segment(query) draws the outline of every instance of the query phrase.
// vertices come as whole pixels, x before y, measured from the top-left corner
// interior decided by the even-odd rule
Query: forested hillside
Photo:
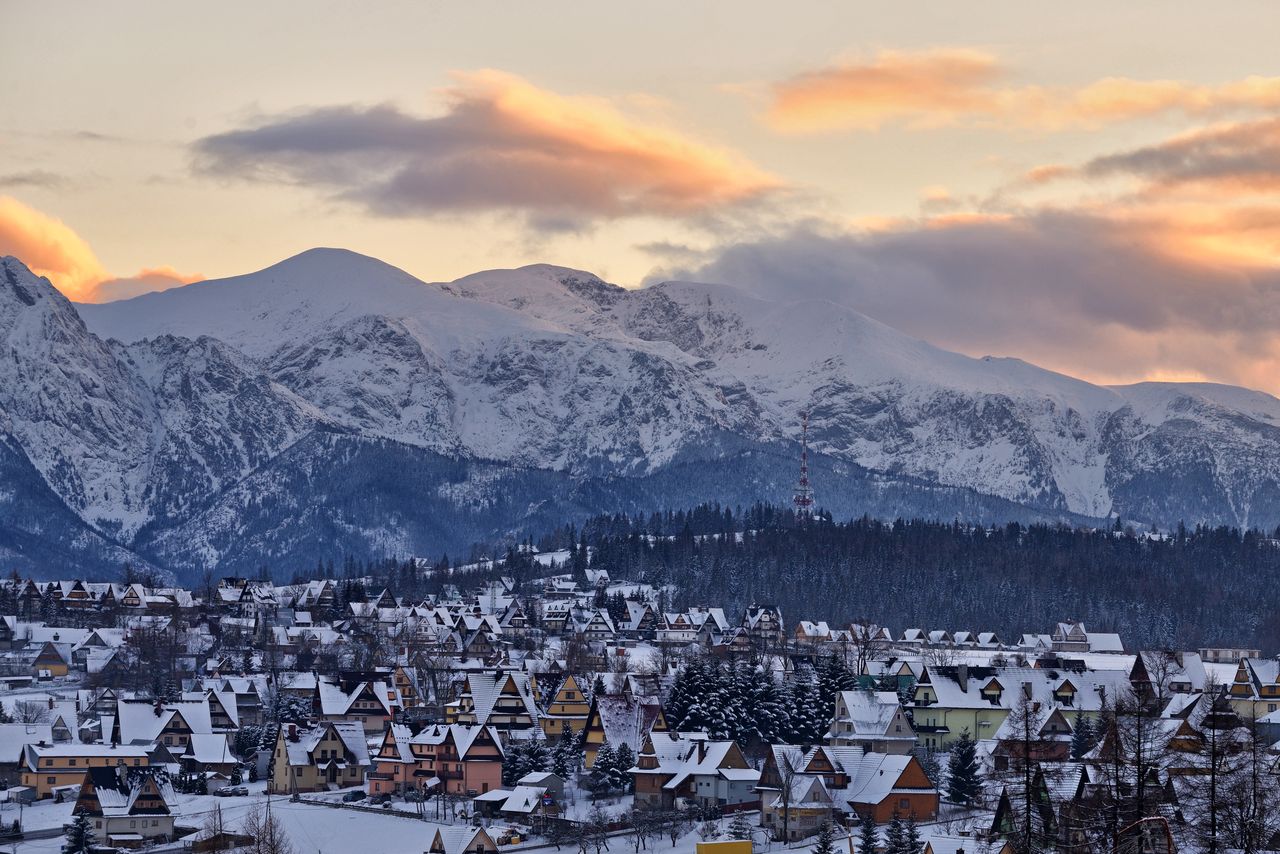
[[[571,536],[592,546],[592,562],[618,576],[677,586],[676,605],[705,604],[734,610],[752,602],[780,606],[789,625],[802,618],[845,624],[860,618],[888,625],[896,634],[907,628],[996,631],[1008,640],[1023,632],[1047,632],[1058,619],[1081,619],[1093,630],[1120,632],[1129,648],[1252,644],[1272,652],[1280,643],[1280,542],[1258,533],[1222,528],[1173,531],[1165,535],[1012,524],[1002,528],[979,528],[925,521],[882,522],[865,518],[846,523],[819,521],[800,526],[789,512],[760,506],[741,513],[707,506],[691,512],[636,519],[618,516],[592,520],[576,535],[564,530],[543,545],[561,545]]]

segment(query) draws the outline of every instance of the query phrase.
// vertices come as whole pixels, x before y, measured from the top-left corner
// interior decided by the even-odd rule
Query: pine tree
[[[947,799],[953,803],[969,805],[976,799],[979,789],[979,770],[976,754],[976,746],[966,728],[952,747],[949,763]]]
[[[895,812],[886,832],[886,841],[885,854],[909,854],[905,827],[899,814]]]
[[[588,781],[588,785],[592,792],[598,795],[609,791],[613,788],[617,765],[617,756],[609,742],[605,741],[597,750]]]
[[[12,716],[6,709],[3,702],[0,702],[0,724],[5,724],[14,722]]]
[[[728,828],[727,832],[731,839],[738,840],[751,840],[753,837],[753,829],[744,812],[740,811],[735,813],[733,819]]]
[[[83,813],[75,816],[67,828],[66,839],[62,847],[62,854],[89,854],[95,841],[87,816]]]
[[[835,845],[835,832],[831,821],[826,821],[821,825],[814,845],[811,850],[812,854],[835,854],[836,850]]]
[[[812,745],[821,743],[827,724],[820,719],[820,702],[817,685],[813,681],[811,672],[798,673],[791,687],[790,720],[789,742],[793,744]]]
[[[557,742],[552,753],[551,767],[552,771],[563,780],[569,780],[571,774],[579,767],[581,760],[578,735],[571,731],[563,734]]]
[[[1070,752],[1071,758],[1078,761],[1094,747],[1094,730],[1092,716],[1082,714],[1077,717],[1076,725],[1073,731]]]
[[[906,849],[904,854],[922,854],[923,848],[923,842],[913,813],[908,819],[905,826],[905,833],[904,838]]]
[[[634,781],[629,769],[636,765],[636,755],[630,746],[624,742],[620,745],[615,753],[615,765],[612,776],[613,785],[616,790],[630,791]]]
[[[859,842],[857,854],[874,854],[879,845],[878,832],[874,821],[869,817],[863,819],[860,828]]]

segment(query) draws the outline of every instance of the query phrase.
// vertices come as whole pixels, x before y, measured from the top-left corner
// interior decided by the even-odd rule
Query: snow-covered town
[[[414,602],[364,577],[318,578],[290,585],[240,578],[210,579],[204,589],[10,578],[0,588],[0,828],[11,851],[39,854],[91,837],[99,848],[199,851],[490,853],[548,848],[583,852],[801,850],[894,854],[1124,851],[1169,852],[1215,839],[1221,849],[1265,850],[1280,830],[1280,662],[1254,649],[1138,650],[1072,619],[1012,638],[976,628],[889,627],[862,620],[834,626],[760,603],[733,614],[713,604],[671,611],[669,591],[621,579],[566,552],[535,555],[535,577],[505,576],[501,560],[454,573],[438,594]]]

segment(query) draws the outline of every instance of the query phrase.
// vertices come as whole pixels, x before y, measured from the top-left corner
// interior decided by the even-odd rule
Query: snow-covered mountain
[[[1276,526],[1280,512],[1280,401],[1265,394],[1205,383],[1099,387],[1012,359],[976,359],[941,350],[829,301],[763,301],[731,286],[673,282],[627,291],[581,271],[543,265],[478,273],[453,282],[428,284],[380,261],[340,250],[315,249],[254,274],[192,285],[110,304],[74,306],[12,257],[0,261],[0,358],[13,365],[0,374],[0,435],[90,532],[181,572],[214,565],[233,570],[290,559],[309,566],[318,555],[436,552],[590,513],[720,501],[786,500],[802,410],[810,411],[820,502],[837,513],[915,514],[1001,521],[1008,518],[1099,519],[1115,514],[1142,521]]]

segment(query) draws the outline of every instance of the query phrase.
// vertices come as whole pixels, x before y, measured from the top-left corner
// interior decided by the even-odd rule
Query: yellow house
[[[585,728],[590,709],[590,705],[575,676],[570,674],[565,679],[555,694],[546,711],[540,718],[540,725],[548,739],[556,738],[566,733],[579,733]]]
[[[1233,710],[1247,720],[1262,717],[1280,708],[1280,659],[1255,659],[1245,658],[1239,662],[1236,674],[1228,690],[1228,694]]]
[[[121,764],[129,768],[150,766],[150,752],[155,749],[154,745],[129,745],[65,743],[53,745],[37,744],[24,746],[21,779],[21,784],[34,789],[36,799],[50,798],[61,787],[81,785],[87,770],[94,768],[111,768]]]
[[[588,768],[592,767],[599,748],[608,740],[614,749],[625,743],[637,754],[642,747],[645,737],[651,732],[668,730],[660,701],[655,697],[640,697],[629,695],[593,697],[584,730],[584,765]]]
[[[47,677],[63,677],[69,674],[71,645],[54,641],[46,641],[32,663],[32,674],[38,678]]]
[[[282,725],[273,751],[270,790],[277,795],[321,791],[332,788],[343,788],[364,785],[370,762],[365,731],[360,723],[349,721],[337,722],[327,721],[308,731],[301,731],[291,724]]]

